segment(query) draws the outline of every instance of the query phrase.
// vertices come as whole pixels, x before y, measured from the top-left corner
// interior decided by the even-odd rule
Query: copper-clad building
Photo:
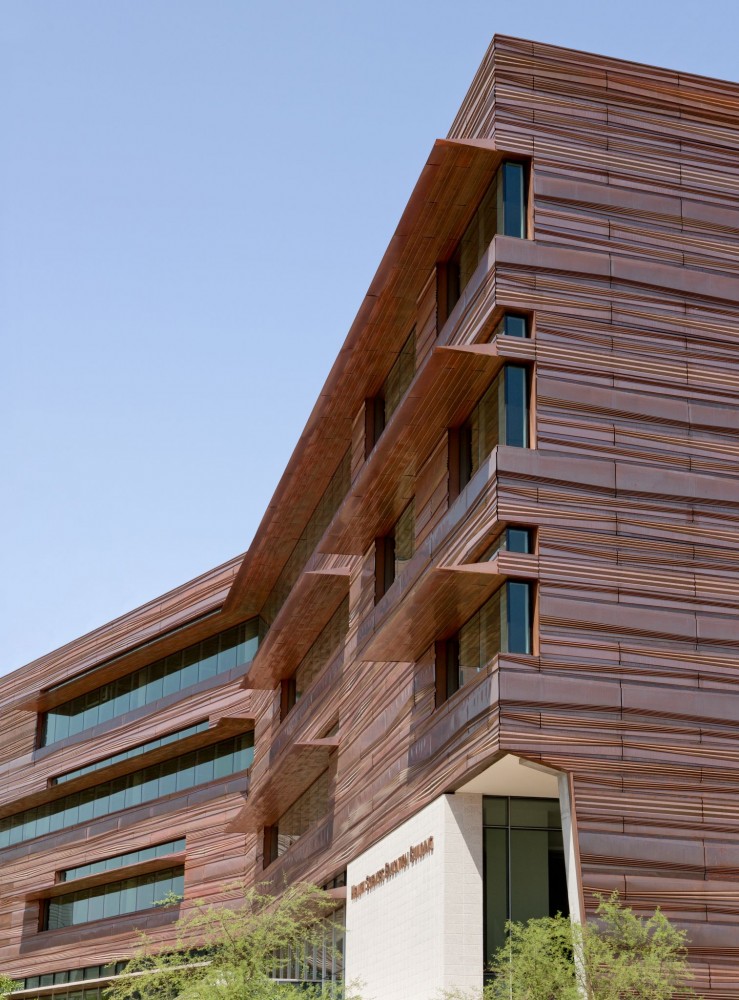
[[[222,900],[238,877],[274,886],[305,878],[327,887],[345,924],[345,971],[378,1000],[430,1000],[440,987],[481,985],[486,954],[502,940],[504,920],[562,911],[582,920],[612,888],[641,914],[660,906],[688,935],[697,991],[717,1000],[739,992],[739,85],[496,36],[446,139],[437,140],[249,551],[240,557],[6,677],[0,685],[0,970],[24,981],[20,997],[92,1000],[130,954],[139,928],[166,942],[176,919],[195,899]],[[309,978],[331,978],[327,957],[316,956]],[[180,905],[155,906],[172,891]]]

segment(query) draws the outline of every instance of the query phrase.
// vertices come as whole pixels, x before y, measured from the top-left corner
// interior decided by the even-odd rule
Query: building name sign
[[[351,900],[358,900],[367,893],[383,885],[392,878],[432,854],[434,850],[434,839],[432,835],[416,846],[411,846],[408,851],[392,861],[386,862],[384,866],[374,873],[366,876],[361,882],[351,887]]]

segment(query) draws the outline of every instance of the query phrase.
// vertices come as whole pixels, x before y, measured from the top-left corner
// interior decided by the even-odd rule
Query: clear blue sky
[[[321,0],[2,0],[0,14],[0,435],[1,462],[0,674],[19,666],[246,549],[436,136],[444,135],[495,31],[730,79],[739,77],[734,3],[671,0],[480,2]]]

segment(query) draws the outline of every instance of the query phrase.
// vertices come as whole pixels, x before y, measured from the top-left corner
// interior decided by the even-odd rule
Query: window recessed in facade
[[[72,926],[110,917],[123,915],[152,908],[171,893],[181,897],[184,890],[184,867],[178,866],[167,870],[133,877],[115,882],[67,893],[46,901],[42,906],[41,930],[52,930]]]
[[[519,338],[530,338],[528,317],[524,315],[511,313],[505,313],[495,328],[493,336],[503,336]]]
[[[13,815],[0,819],[0,849],[81,823],[85,823],[117,811],[140,805],[158,798],[246,770],[252,763],[254,751],[253,731],[190,752],[65,796]]]
[[[141,863],[185,850],[186,842],[184,837],[175,840],[143,848],[76,867],[63,870],[59,872],[59,881],[70,881],[122,867]]]
[[[485,962],[489,961],[494,951],[505,944],[505,924],[507,920],[525,922],[532,918],[561,914],[567,917],[569,910],[560,807],[558,799],[543,799],[483,797],[484,870],[484,918]]]
[[[118,753],[56,776],[49,781],[51,785],[63,784],[84,775],[135,757],[205,731],[209,728],[209,722],[206,720],[135,746]]]
[[[379,393],[374,397],[366,401],[365,457],[367,457],[383,432],[386,425],[410,386],[416,370],[416,330],[414,326],[399,353],[388,374]]]
[[[490,244],[496,235],[502,235],[526,238],[525,168],[521,162],[504,161],[499,168],[492,183],[483,197],[446,267],[447,281],[447,315],[451,312]]]
[[[79,733],[131,711],[153,703],[165,696],[176,693],[199,682],[224,673],[253,659],[259,644],[259,620],[254,618],[168,656],[55,707],[42,717],[40,745],[45,746]]]
[[[459,489],[464,488],[484,461],[498,444],[527,448],[530,442],[529,421],[529,371],[524,365],[505,365],[476,406],[468,419],[459,430]]]
[[[498,589],[466,623],[455,636],[436,644],[437,703],[443,702],[479,674],[496,655],[502,652],[528,654],[532,651],[532,622],[533,586],[530,582],[510,580]]]
[[[327,815],[329,804],[329,777],[327,769],[315,780],[283,814],[275,825],[264,829],[264,861],[265,867],[287,851],[295,843],[316,823]]]
[[[480,558],[480,561],[488,561],[501,552],[510,552],[528,554],[533,553],[535,548],[534,529],[523,527],[512,527],[505,528]]]
[[[349,601],[347,596],[341,603],[303,658],[292,677],[282,682],[281,705],[281,718],[284,718],[344,642],[349,626]]]
[[[397,577],[414,554],[415,546],[415,500],[411,500],[387,536],[377,539],[375,549],[375,573],[376,577],[375,596],[377,602],[388,591]]]

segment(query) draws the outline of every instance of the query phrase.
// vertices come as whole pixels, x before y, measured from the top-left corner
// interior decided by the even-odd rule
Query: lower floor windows
[[[0,820],[0,849],[85,822],[220,778],[224,778],[249,767],[253,759],[253,732],[248,732],[173,758],[163,761],[10,816]]]
[[[528,654],[532,653],[533,586],[530,582],[510,580],[502,586],[454,636],[436,644],[436,677],[437,703],[441,703],[474,678],[500,652]]]
[[[522,922],[538,917],[569,913],[560,808],[558,799],[533,799],[498,797],[485,797],[483,801],[484,933],[486,963],[495,950],[505,944],[505,924],[507,920]]]
[[[41,930],[51,930],[85,923],[103,918],[122,915],[154,907],[171,895],[182,897],[184,888],[184,867],[178,867],[72,892],[42,902]]]

